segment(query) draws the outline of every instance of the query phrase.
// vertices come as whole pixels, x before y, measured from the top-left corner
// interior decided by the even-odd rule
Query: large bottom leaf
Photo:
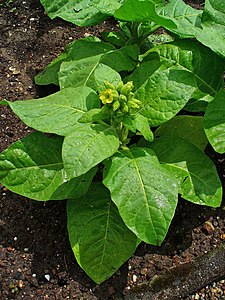
[[[134,252],[139,242],[136,236],[126,227],[121,218],[115,205],[110,198],[109,192],[102,184],[94,183],[91,187],[87,194],[79,199],[69,200],[67,208],[68,218],[68,229],[70,242],[77,261],[87,274],[97,283],[101,283],[117,271],[117,270]]]

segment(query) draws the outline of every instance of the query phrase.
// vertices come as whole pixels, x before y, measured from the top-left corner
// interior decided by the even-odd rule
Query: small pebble
[[[44,276],[47,281],[50,281],[50,276],[51,275],[47,274],[45,275]]]

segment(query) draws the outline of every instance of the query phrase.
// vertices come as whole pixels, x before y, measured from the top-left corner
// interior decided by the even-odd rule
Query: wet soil
[[[130,260],[123,265],[113,277],[100,285],[96,285],[83,271],[76,262],[69,244],[66,226],[66,201],[36,202],[17,195],[0,186],[0,226],[1,232],[0,245],[0,299],[99,299],[183,299],[199,288],[213,280],[225,277],[225,268],[223,264],[225,260],[225,199],[219,209],[197,206],[180,199],[176,213],[166,239],[161,247],[155,247],[142,243]],[[34,76],[63,51],[65,45],[73,40],[90,34],[99,35],[102,30],[112,28],[116,26],[112,20],[106,22],[100,26],[89,28],[80,28],[60,20],[50,20],[45,14],[38,0],[20,0],[8,1],[0,0],[0,99],[15,100],[37,98],[53,92],[55,87],[38,87],[33,83]],[[31,130],[24,125],[6,106],[0,106],[0,151],[4,150],[13,142],[28,134]],[[216,154],[209,146],[207,152],[215,163],[222,181],[225,186],[225,156]],[[190,279],[184,287],[183,281],[189,274]],[[208,273],[202,273],[207,269],[203,262],[208,262]],[[198,285],[195,277],[190,275],[198,272]],[[168,283],[175,288],[168,292]],[[199,7],[201,2],[195,1]],[[166,288],[167,292],[163,293]]]

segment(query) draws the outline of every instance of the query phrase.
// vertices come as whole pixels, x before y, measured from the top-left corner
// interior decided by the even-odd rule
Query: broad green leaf
[[[16,142],[0,154],[0,183],[12,191],[21,195],[37,200],[57,200],[66,199],[73,193],[74,197],[83,195],[87,190],[96,171],[95,169],[92,170],[87,174],[71,181],[68,181],[67,175],[64,169],[61,155],[62,141],[62,137],[55,137],[49,138],[38,132],[36,132]],[[64,190],[65,185],[68,189]]]
[[[192,144],[182,139],[171,136],[167,137],[163,137],[154,140],[154,141],[151,145],[151,149],[153,149],[157,155],[161,163],[172,173],[176,176],[179,182],[179,192],[183,198],[197,204],[215,207],[220,206],[222,199],[222,186],[214,164],[202,151]]]
[[[157,157],[152,150],[134,147],[134,148],[117,152],[107,163],[103,182],[106,187],[110,190],[112,199],[118,208],[120,214],[127,227],[131,230],[142,240],[148,243],[156,245],[160,245],[166,234],[176,208],[177,202],[177,194],[178,192],[177,181],[172,174],[159,164]]]
[[[41,85],[45,85],[52,84],[59,85],[58,78],[58,73],[60,69],[61,63],[64,61],[72,61],[99,55],[116,49],[112,44],[102,42],[98,39],[94,37],[88,37],[73,42],[66,46],[64,52],[44,69],[44,71],[39,74],[35,77],[35,83]]]
[[[92,3],[94,7],[98,9],[101,13],[108,15],[113,15],[116,10],[126,1],[124,0],[113,0],[109,1],[101,0],[92,0]]]
[[[214,97],[208,94],[202,93],[201,91],[197,90],[195,94],[195,91],[192,96],[193,98],[189,100],[189,101],[185,107],[184,106],[184,110],[191,112],[205,112],[206,108],[209,102],[210,103],[214,98]]]
[[[93,5],[91,0],[56,0],[52,1],[46,0],[40,0],[46,11],[49,17],[53,19],[59,17],[67,21],[75,24],[79,26],[92,26],[100,23],[105,20],[108,16],[102,13]]]
[[[170,136],[176,138],[181,138],[193,144],[201,150],[204,151],[208,143],[208,141],[203,128],[203,117],[199,116],[195,116],[184,115],[180,116],[177,116],[165,123],[159,126],[155,132],[155,136]]]
[[[69,200],[67,207],[68,223],[67,223],[70,242],[75,256],[79,264],[90,277],[98,284],[102,282],[114,274],[117,270],[134,252],[139,242],[137,238],[126,226],[122,220],[115,205],[110,198],[110,195],[107,189],[100,183],[95,183],[90,188],[86,195],[85,195],[79,199]]]
[[[107,125],[98,125],[85,123],[81,123],[74,127],[72,132],[65,137],[62,150],[62,155],[65,169],[69,178],[77,177],[85,173],[102,161],[107,158],[111,156],[116,152],[119,147],[119,140],[115,131],[113,128]]]
[[[178,0],[169,0],[167,5],[159,7],[157,11],[161,16],[165,16],[166,17],[175,23],[177,26],[176,28],[168,26],[168,24],[167,23],[164,27],[183,38],[192,37],[194,37],[196,32],[197,28],[200,27],[202,11],[200,10],[195,9],[188,5],[182,0],[176,1]]]
[[[120,74],[108,66],[103,64],[99,64],[97,68],[95,69],[94,74],[94,79],[96,87],[99,92],[106,89],[105,88],[104,82],[109,82],[114,85],[117,86],[122,79],[121,78]]]
[[[54,133],[60,135],[64,135],[70,132],[74,126],[78,123],[78,119],[87,111],[91,109],[100,107],[100,103],[99,96],[91,89],[87,87],[83,86],[81,87],[64,89],[56,93],[46,97],[39,99],[21,101],[9,102],[8,103],[16,115],[27,125],[37,130],[50,133]]]
[[[215,52],[225,58],[225,8],[224,1],[212,0],[206,0],[201,24],[201,29],[198,30],[195,35],[198,41],[212,49]]]
[[[114,70],[111,76],[115,81],[115,72],[125,71],[129,71],[133,70],[136,66],[139,53],[139,48],[134,45],[129,46],[125,46],[121,49],[109,51],[107,53],[94,56],[73,61],[67,62],[63,62],[61,65],[59,75],[59,80],[60,88],[65,88],[71,86],[76,87],[74,86],[86,85],[94,89],[98,88],[98,80],[95,76],[96,72],[99,73],[102,69],[102,64],[106,65]],[[109,72],[109,68],[105,68],[104,73],[102,77],[106,78]]]
[[[200,98],[200,99],[206,94],[215,95],[220,88],[223,84],[223,75],[224,69],[223,64],[223,60],[210,50],[197,42],[195,42],[192,40],[182,40],[169,44],[163,44],[153,48],[149,50],[144,60],[152,60],[155,64],[155,60],[158,59],[162,63],[168,67],[176,65],[181,70],[185,70],[192,73],[192,75],[195,79],[197,84],[196,89],[192,97],[197,99]]]
[[[152,142],[154,139],[154,135],[150,128],[148,121],[148,119],[144,117],[140,114],[136,114],[138,115],[135,115],[134,123],[136,128],[144,137],[147,141]]]
[[[176,28],[176,24],[169,18],[165,17],[167,16],[159,15],[156,11],[156,6],[154,2],[155,1],[145,0],[146,1],[140,0],[128,0],[114,13],[114,17],[119,20],[135,22],[152,21],[162,26],[172,28]]]
[[[100,33],[104,41],[108,42],[116,46],[117,47],[123,47],[127,41],[127,39],[125,35],[120,31],[110,32],[104,31]]]
[[[205,116],[204,119],[204,127],[206,135],[210,143],[213,147],[218,153],[225,153],[225,93],[224,89],[221,89],[217,94],[215,98],[212,102],[210,102],[206,110]]]
[[[165,69],[163,65],[158,69],[157,69],[135,93],[135,98],[136,98],[142,101],[142,104],[137,112],[147,118],[151,127],[157,126],[169,120],[177,114],[185,105],[191,97],[192,94],[195,89],[196,83],[195,79],[190,72],[188,72],[185,70],[180,70],[179,66],[173,66]],[[143,64],[142,70],[148,69],[150,62],[146,62],[148,63]],[[138,72],[133,77],[135,86],[136,78],[140,82],[140,78],[137,78]]]
[[[85,194],[89,188],[96,173],[97,173],[98,169],[97,167],[94,167],[86,173],[78,177],[77,177],[65,182],[57,188],[54,192],[51,197],[51,200],[58,200],[79,198]],[[66,178],[66,172],[65,174],[65,180]]]
[[[149,63],[148,61],[140,64],[134,71],[130,76],[126,77],[124,81],[126,82],[131,81],[133,81],[134,85],[134,89],[137,90],[155,73],[160,67],[162,63],[158,60],[157,59],[155,60],[151,60]]]
[[[101,120],[110,120],[110,108],[108,106],[104,105],[101,109],[92,109],[88,111],[82,116],[81,117],[78,121],[81,123],[90,123]]]

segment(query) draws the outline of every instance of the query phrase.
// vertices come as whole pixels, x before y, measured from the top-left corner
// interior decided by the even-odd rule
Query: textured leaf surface
[[[147,141],[152,142],[154,140],[154,136],[153,133],[150,128],[148,121],[148,119],[139,114],[138,113],[135,117],[134,122],[136,128],[144,137]]]
[[[168,27],[168,25],[165,26],[166,28],[184,38],[185,37],[194,37],[197,29],[196,28],[200,27],[202,11],[200,10],[195,9],[188,5],[182,0],[176,1],[178,0],[169,0],[169,2],[167,5],[159,7],[157,11],[159,14],[169,18],[177,25],[177,28]]]
[[[114,17],[121,20],[128,21],[137,22],[148,21],[152,21],[160,25],[165,27],[176,28],[176,24],[170,19],[165,16],[161,15],[159,15],[156,11],[156,6],[154,2],[155,1],[132,0],[128,0],[114,13]]]
[[[51,95],[44,98],[31,100],[22,101],[8,102],[11,108],[18,117],[27,125],[37,130],[50,133],[54,133],[60,135],[64,135],[71,131],[73,127],[77,124],[78,119],[87,111],[91,109],[100,107],[100,103],[99,96],[91,89],[87,87],[79,87],[75,88],[68,88]]]
[[[143,102],[140,108],[137,112],[147,118],[148,118],[150,126],[157,126],[167,121],[176,115],[185,105],[191,97],[192,94],[195,89],[196,82],[191,73],[184,70],[180,70],[179,67],[175,66],[166,69],[162,66],[163,67],[157,69],[141,86],[135,93],[135,97]],[[145,77],[145,75],[141,75],[139,71],[132,76],[135,86],[136,78],[140,82],[139,75]],[[151,62],[147,62],[142,65],[142,71],[147,70]]]
[[[119,140],[115,131],[113,128],[107,125],[99,125],[84,123],[82,123],[77,125],[71,133],[66,136],[64,140],[62,153],[64,165],[69,178],[77,177],[85,173],[102,161],[107,158],[111,156],[116,152],[119,147]]]
[[[51,200],[58,200],[79,198],[84,195],[87,191],[94,177],[98,170],[98,168],[94,166],[91,170],[84,174],[78,177],[72,179],[60,185],[54,192],[51,197]],[[66,172],[65,174],[65,180],[66,178]]]
[[[144,60],[153,60],[153,63],[157,59],[162,63],[168,67],[176,65],[181,70],[185,70],[192,73],[192,75],[195,79],[197,84],[195,92],[192,96],[198,98],[197,91],[201,91],[200,98],[207,94],[215,95],[222,85],[224,80],[222,80],[224,68],[223,65],[223,60],[214,53],[211,50],[192,40],[181,40],[170,44],[165,44],[155,47],[149,51],[147,56]]]
[[[202,18],[201,27],[203,29],[199,29],[196,34],[196,37],[200,42],[209,47],[215,52],[221,56],[225,57],[225,2],[216,0],[206,0],[203,14]]]
[[[21,195],[37,200],[65,199],[73,192],[75,196],[83,195],[88,188],[96,170],[92,170],[84,177],[77,178],[73,181],[67,182],[68,180],[66,173],[63,167],[61,154],[62,142],[62,138],[60,137],[49,138],[40,133],[36,132],[11,145],[11,146],[0,154],[0,183],[12,191]],[[65,185],[69,188],[66,191],[61,188]]]
[[[207,107],[204,119],[204,127],[206,135],[210,143],[213,147],[218,153],[225,153],[225,92],[222,88],[217,94],[214,100],[213,101],[209,103],[208,107]]]
[[[69,200],[67,208],[68,220],[68,230],[70,242],[74,253],[77,260],[80,265],[85,271],[96,283],[100,283],[115,273],[117,270],[134,252],[138,243],[138,239],[125,225],[121,218],[115,205],[111,200],[108,190],[100,184],[93,184],[86,195],[79,199]]]
[[[126,71],[130,71],[134,69],[137,63],[138,53],[139,55],[139,50],[137,46],[134,45],[130,46],[126,46],[118,50],[108,51],[107,53],[89,57],[78,60],[67,62],[63,62],[61,65],[59,75],[59,83],[61,88],[73,86],[73,87],[77,86],[86,85],[94,89],[98,88],[98,83],[96,80],[95,73],[102,70],[102,64],[106,65],[112,69],[116,71],[110,76],[114,77],[115,72]],[[102,76],[107,77],[109,69],[105,70]]]
[[[174,117],[174,118],[158,127],[154,134],[157,136],[170,136],[175,138],[175,137],[184,139],[198,147],[200,150],[204,151],[208,143],[208,141],[203,128],[203,117],[197,116],[181,115],[183,116],[178,116]]]
[[[120,151],[116,153],[106,166],[105,174],[105,178],[103,182],[110,191],[112,199],[118,208],[120,214],[126,225],[142,240],[148,243],[156,245],[160,245],[164,238],[174,214],[177,203],[177,192],[178,194],[177,182],[171,173],[159,164],[158,160],[153,151],[143,148],[133,148],[129,150]]]
[[[67,21],[75,24],[79,26],[90,26],[98,24],[105,20],[107,17],[107,15],[103,14],[93,5],[91,0],[56,0],[52,1],[46,0],[40,0],[45,9],[49,17],[53,19],[59,17]]]
[[[79,60],[80,59],[99,55],[115,49],[116,48],[108,43],[101,42],[98,38],[92,37],[87,37],[89,38],[84,38],[73,42],[66,46],[64,52],[57,58],[46,67],[43,72],[35,76],[35,83],[41,85],[45,85],[52,84],[59,85],[58,78],[58,74],[62,62],[65,61]]]
[[[206,205],[214,207],[220,206],[222,199],[222,186],[215,166],[211,160],[200,150],[192,144],[184,140],[173,137],[163,137],[155,140],[151,145],[151,149],[153,149],[157,155],[161,163],[171,172],[176,176],[179,181],[179,192],[183,198],[197,204]]]

